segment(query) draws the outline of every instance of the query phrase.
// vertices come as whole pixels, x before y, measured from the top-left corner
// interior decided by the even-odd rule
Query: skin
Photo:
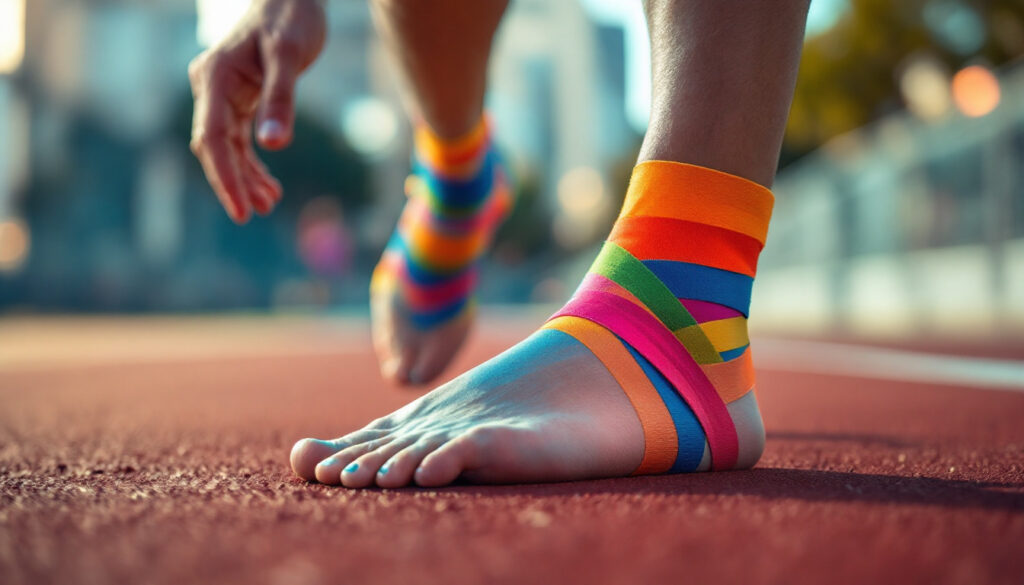
[[[262,148],[274,150],[288,146],[293,133],[295,84],[300,74],[314,62],[324,46],[326,31],[324,8],[318,0],[257,0],[225,40],[198,56],[188,67],[195,101],[191,148],[203,166],[208,181],[231,219],[244,225],[254,212],[268,215],[283,195],[280,183],[271,176],[253,149],[253,128],[257,128],[256,141]],[[404,101],[410,117],[424,122],[442,138],[456,138],[468,132],[481,117],[486,83],[486,67],[493,37],[508,1],[504,0],[450,0],[438,11],[436,2],[404,2],[397,0],[376,0],[370,3],[376,26],[403,83]],[[430,331],[420,331],[408,321],[396,290],[371,298],[373,337],[383,377],[398,384],[423,384],[439,375],[463,343],[474,319],[472,310]]]
[[[370,5],[375,25],[402,84],[404,104],[410,118],[424,123],[442,139],[454,139],[466,135],[482,117],[486,86],[487,65],[495,32],[507,5],[507,0],[447,0],[441,10],[437,2],[413,2],[398,0],[372,0]],[[473,322],[474,312],[471,308],[459,317],[426,331],[416,328],[407,318],[399,290],[377,292],[371,299],[372,335],[383,378],[398,384],[424,384],[438,376],[451,361],[465,340]]]
[[[371,0],[370,5],[377,33],[387,49],[404,91],[404,103],[411,118],[422,120],[441,138],[452,139],[465,135],[477,122],[482,114],[486,84],[487,66],[494,36],[507,5],[507,0],[449,0],[445,1]]]
[[[640,423],[627,398],[600,362],[582,346],[559,332],[541,331],[500,355],[358,431],[334,440],[303,439],[292,448],[291,463],[298,476],[332,485],[397,487],[405,485],[441,486],[460,478],[472,482],[519,482],[556,481],[628,475],[642,458],[644,441]],[[654,80],[651,124],[640,155],[640,160],[671,160],[712,167],[770,185],[774,175],[786,114],[791,100],[807,8],[807,1],[749,2],[741,0],[651,0],[645,4],[652,37]],[[753,392],[727,406],[737,428],[740,450],[737,468],[754,466],[764,447],[764,431]],[[439,12],[448,4],[423,1]]]
[[[190,63],[188,71],[194,98],[194,110],[191,149],[202,165],[209,183],[230,217],[239,224],[247,223],[253,212],[268,214],[282,197],[282,189],[256,155],[253,145],[253,128],[257,128],[256,139],[263,148],[274,150],[286,147],[291,142],[294,122],[294,93],[297,77],[313,63],[323,48],[326,36],[326,21],[323,6],[316,0],[254,0],[244,17],[223,41],[198,56]]]
[[[403,303],[400,291],[391,290],[372,294],[370,299],[372,340],[379,364],[382,377],[391,382],[401,385],[417,385],[424,384],[437,377],[453,359],[469,334],[475,315],[475,310],[471,305],[461,315],[428,330],[421,330],[412,324]]]
[[[638,160],[664,160],[685,162],[724,171],[770,187],[773,181],[795,84],[809,0],[785,0],[770,2],[746,2],[739,0],[646,0],[645,6],[651,38],[653,90],[650,122]]]

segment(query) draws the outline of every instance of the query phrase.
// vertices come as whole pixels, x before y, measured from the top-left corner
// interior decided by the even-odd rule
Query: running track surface
[[[1024,393],[787,371],[761,371],[759,395],[769,433],[767,450],[756,470],[538,485],[354,491],[304,483],[290,476],[285,455],[299,436],[339,436],[417,396],[381,384],[362,321],[246,317],[189,319],[0,319],[0,581],[8,585],[54,583],[255,583],[308,585],[338,583],[808,583],[1024,583]],[[482,325],[455,369],[464,368],[502,350],[538,320],[531,318]]]

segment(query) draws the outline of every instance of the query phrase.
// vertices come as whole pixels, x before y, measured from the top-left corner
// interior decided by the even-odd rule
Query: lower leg
[[[416,125],[413,174],[405,185],[409,199],[397,228],[374,274],[371,289],[373,336],[383,375],[394,382],[422,384],[437,376],[460,348],[472,323],[477,260],[486,252],[494,231],[510,207],[510,194],[492,147],[488,125],[482,118],[488,60],[493,37],[508,0],[374,0],[371,4],[375,23],[401,78],[405,105]]]
[[[786,0],[775,2],[751,2],[740,0],[645,0],[645,6],[651,39],[653,89],[651,119],[638,160],[668,160],[703,166],[738,175],[765,186],[772,185],[797,73],[808,0]]]
[[[494,34],[507,5],[507,0],[461,0],[441,1],[373,0],[370,7],[376,27],[390,54],[403,83],[405,103],[412,118],[421,120],[443,139],[453,139],[464,135],[472,129],[481,117],[486,86],[487,66]]]
[[[771,204],[771,194],[763,186],[771,183],[795,71],[806,2],[765,5],[732,0],[648,1],[655,69],[654,112],[640,161],[663,160],[685,162],[643,162],[636,169],[622,215],[578,294],[541,330],[512,349],[361,430],[333,441],[300,440],[292,451],[292,466],[300,477],[349,486],[443,485],[459,477],[478,482],[552,481],[646,473],[753,466],[764,442],[746,343],[746,303]]]

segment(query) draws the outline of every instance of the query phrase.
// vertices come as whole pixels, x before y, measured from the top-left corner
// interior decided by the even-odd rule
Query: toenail
[[[359,469],[359,464],[355,462],[354,462],[345,467],[343,471],[346,472],[350,473],[354,472]]]
[[[386,464],[379,469],[378,473],[382,475],[386,474],[388,471],[388,467]]]

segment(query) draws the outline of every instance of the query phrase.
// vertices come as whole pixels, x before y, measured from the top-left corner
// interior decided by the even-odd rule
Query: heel
[[[747,469],[753,467],[759,460],[764,452],[766,437],[762,418],[755,393],[753,389],[741,397],[726,406],[734,422],[737,434],[739,446],[739,454],[734,469]]]

